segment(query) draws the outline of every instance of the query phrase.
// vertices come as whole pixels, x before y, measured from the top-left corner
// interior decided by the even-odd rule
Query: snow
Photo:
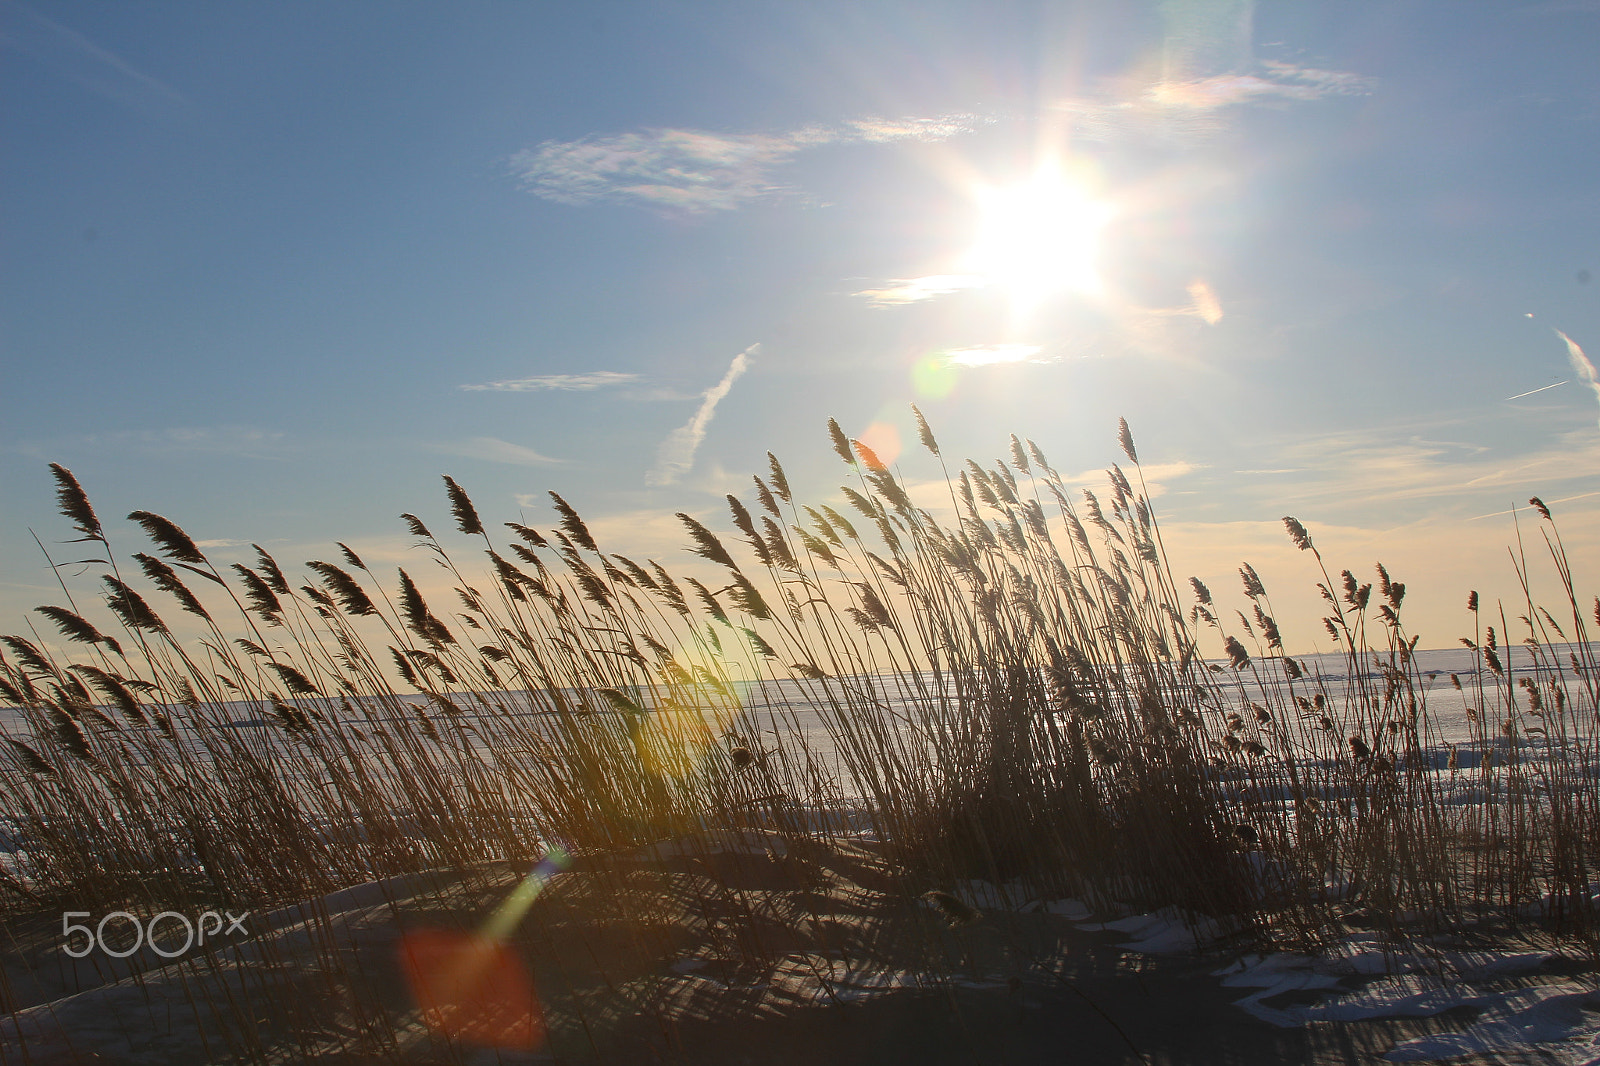
[[[1554,957],[1545,952],[1443,951],[1427,956],[1387,948],[1371,935],[1355,935],[1317,956],[1282,954],[1247,956],[1217,973],[1224,986],[1256,989],[1235,1005],[1263,1021],[1286,1029],[1321,1022],[1431,1016],[1462,1007],[1478,1012],[1462,1031],[1414,1038],[1400,1042],[1384,1056],[1390,1062],[1444,1061],[1469,1055],[1537,1045],[1565,1064],[1590,1066],[1600,1061],[1600,996],[1592,982],[1541,977],[1537,972]],[[1316,1002],[1274,1007],[1264,1001],[1294,991],[1325,992]]]

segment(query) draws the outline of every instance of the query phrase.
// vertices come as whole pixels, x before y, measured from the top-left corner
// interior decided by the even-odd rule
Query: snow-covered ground
[[[1577,963],[1548,950],[1451,946],[1449,939],[1419,940],[1401,947],[1373,932],[1353,932],[1316,955],[1283,953],[1240,955],[1211,974],[1224,986],[1244,992],[1234,1005],[1262,1021],[1285,1029],[1326,1022],[1405,1017],[1429,1017],[1464,1008],[1476,1013],[1457,1032],[1411,1038],[1395,1044],[1384,1057],[1391,1062],[1443,1062],[1475,1054],[1536,1048],[1561,1066],[1600,1065],[1600,985],[1594,972],[1571,977]],[[1151,913],[1097,915],[1089,905],[1077,899],[1032,899],[1020,885],[997,886],[981,880],[957,885],[954,894],[979,910],[1042,911],[1071,919],[1080,930],[1120,933],[1119,950],[1156,955],[1224,949],[1223,940],[1236,931],[1216,921],[1167,908]]]

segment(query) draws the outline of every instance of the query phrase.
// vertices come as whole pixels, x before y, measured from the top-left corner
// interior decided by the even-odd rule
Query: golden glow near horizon
[[[1051,296],[1062,293],[1097,294],[1102,290],[1098,265],[1102,232],[1115,213],[1111,204],[1094,196],[1083,181],[1056,166],[1042,166],[1028,181],[1006,186],[980,188],[976,194],[980,215],[976,242],[964,260],[965,269],[1010,292],[1018,316],[1025,316]]]

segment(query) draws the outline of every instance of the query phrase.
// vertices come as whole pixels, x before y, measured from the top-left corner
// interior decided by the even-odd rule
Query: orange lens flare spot
[[[892,465],[900,455],[902,448],[899,432],[893,424],[882,422],[873,422],[857,439],[868,447],[885,466]]]
[[[427,1024],[440,1034],[481,1046],[532,1049],[544,1042],[544,1023],[531,980],[518,957],[504,944],[469,933],[447,930],[415,930],[404,935],[399,946],[400,961],[414,998]]]

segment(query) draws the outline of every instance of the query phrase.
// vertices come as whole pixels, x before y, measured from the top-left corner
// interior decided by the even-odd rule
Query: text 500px
[[[98,947],[105,954],[119,959],[133,954],[148,940],[151,951],[165,958],[177,958],[196,946],[203,946],[208,938],[238,934],[249,935],[243,924],[249,914],[248,910],[237,916],[229,912],[204,911],[192,921],[188,916],[172,911],[161,912],[145,921],[127,911],[114,911],[104,915],[95,926],[77,923],[73,919],[93,917],[90,912],[64,912],[62,933],[66,941],[62,950],[72,958],[84,958]],[[115,938],[123,945],[115,949],[106,942],[107,924],[119,919],[132,929],[132,941],[130,945],[122,935]],[[170,938],[180,926],[184,932],[181,942],[157,943],[157,926],[164,922]],[[82,933],[86,941],[78,948],[74,943],[74,934]],[[121,928],[113,925],[113,933]]]

